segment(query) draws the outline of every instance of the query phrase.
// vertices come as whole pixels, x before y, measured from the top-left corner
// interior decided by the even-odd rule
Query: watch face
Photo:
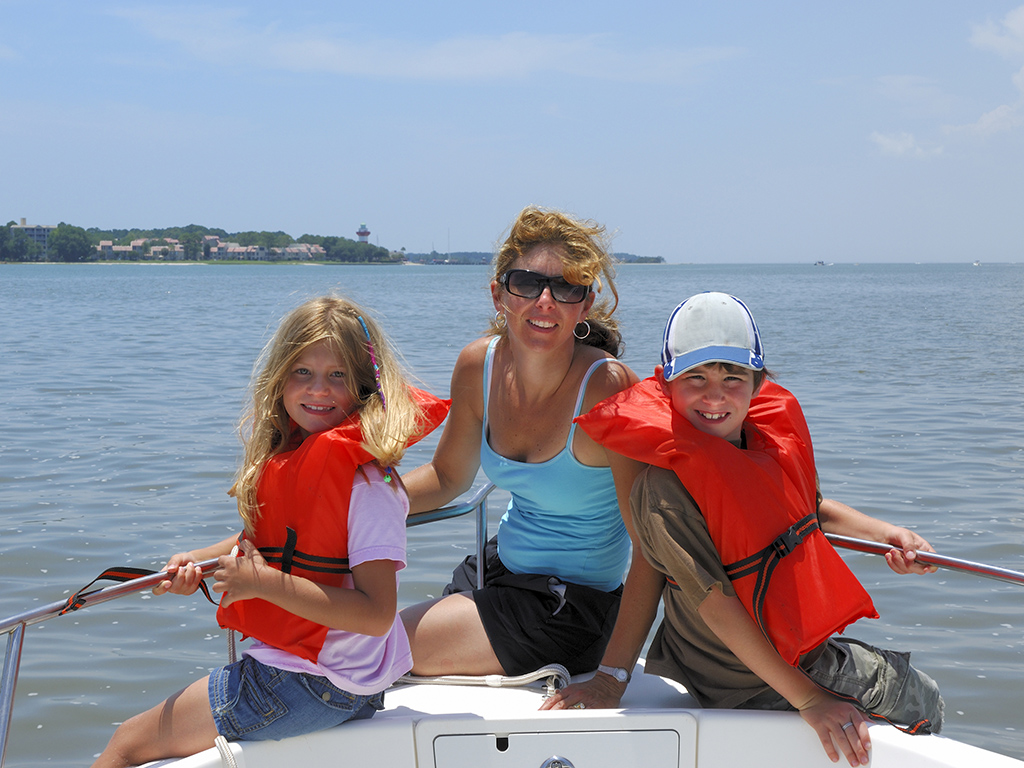
[[[602,665],[598,668],[603,672],[615,678],[619,682],[627,682],[629,677],[628,671],[622,668],[615,668]]]

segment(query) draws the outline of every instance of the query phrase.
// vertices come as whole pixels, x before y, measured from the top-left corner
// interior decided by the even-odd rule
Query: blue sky
[[[1024,7],[1019,0],[861,0],[857,3],[732,1],[612,2],[319,2],[108,3],[103,0],[0,0],[0,219],[118,229],[201,224],[236,231],[249,229],[350,236],[366,221],[374,244],[411,251],[489,251],[519,210],[529,203],[559,208],[599,221],[614,233],[614,250],[681,262],[1024,261]]]

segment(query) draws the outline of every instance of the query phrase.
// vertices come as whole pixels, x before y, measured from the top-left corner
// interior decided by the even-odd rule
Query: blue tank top
[[[481,466],[492,483],[512,493],[508,508],[500,522],[497,533],[499,558],[511,572],[521,574],[532,573],[556,576],[562,580],[606,591],[614,590],[620,585],[628,560],[630,545],[628,534],[621,518],[610,468],[586,466],[577,460],[571,448],[576,426],[572,423],[565,448],[552,458],[542,463],[517,462],[497,454],[488,444],[488,403],[495,345],[498,340],[496,336],[488,346],[483,379],[484,413],[481,447]],[[588,381],[594,371],[613,358],[604,358],[591,365],[581,383],[573,415],[579,415]]]

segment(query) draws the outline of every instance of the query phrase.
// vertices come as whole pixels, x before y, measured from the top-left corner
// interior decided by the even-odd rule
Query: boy
[[[591,681],[568,688],[552,699],[545,708],[617,706],[655,614],[659,595],[665,600],[665,618],[652,643],[645,670],[680,681],[702,706],[796,710],[814,728],[831,760],[838,761],[837,744],[852,766],[868,762],[869,737],[862,710],[896,722],[913,723],[920,733],[940,730],[943,704],[935,682],[909,665],[908,654],[880,650],[851,639],[830,636],[861,616],[876,616],[869,598],[818,529],[886,542],[908,551],[886,555],[891,567],[901,573],[927,570],[913,564],[913,550],[931,548],[921,537],[832,501],[822,502],[817,490],[809,432],[794,397],[768,381],[758,330],[746,305],[725,293],[703,293],[684,301],[671,315],[664,336],[662,363],[651,378],[600,404],[578,420],[586,432],[610,449],[652,465],[638,477],[631,496],[632,521],[626,521],[645,566],[632,595],[624,594],[619,618],[599,671]],[[744,576],[741,559],[757,554],[750,575]]]

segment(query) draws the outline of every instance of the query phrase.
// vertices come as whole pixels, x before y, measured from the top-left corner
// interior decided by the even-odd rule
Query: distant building
[[[20,224],[11,225],[11,229],[16,229],[21,231],[33,242],[39,246],[43,258],[48,257],[48,238],[50,233],[57,228],[56,225],[27,225],[25,218],[20,218]]]
[[[359,229],[356,233],[359,239],[359,241],[364,243],[368,242],[368,237],[370,233],[365,223],[361,224]]]

